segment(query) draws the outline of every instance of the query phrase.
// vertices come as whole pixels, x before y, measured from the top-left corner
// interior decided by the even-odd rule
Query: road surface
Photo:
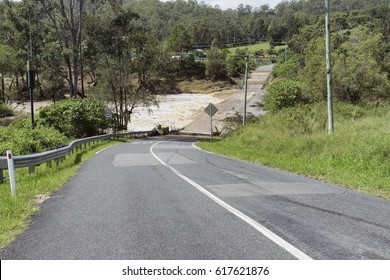
[[[41,211],[32,217],[30,228],[0,254],[1,259],[153,259],[169,260],[174,259],[265,259],[269,260],[310,259],[390,259],[390,202],[339,187],[296,175],[207,153],[196,148],[191,139],[170,137],[141,140],[120,144],[100,152],[83,165],[76,176],[42,205]]]

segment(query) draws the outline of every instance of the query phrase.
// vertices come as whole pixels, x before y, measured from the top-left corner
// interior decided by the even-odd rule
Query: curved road
[[[170,137],[142,140],[121,144],[102,151],[83,165],[77,175],[43,204],[41,211],[33,216],[30,228],[0,254],[0,259],[224,259],[390,259],[390,202],[311,179],[207,153],[196,148],[191,139]]]

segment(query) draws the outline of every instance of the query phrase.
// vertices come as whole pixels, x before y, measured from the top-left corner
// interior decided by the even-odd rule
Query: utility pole
[[[332,134],[334,130],[333,110],[332,99],[332,75],[331,62],[330,31],[330,7],[329,0],[325,0],[325,8],[326,16],[325,14],[326,30],[326,53],[327,75],[327,92],[328,114],[328,134]]]
[[[248,74],[248,70],[249,56],[247,53],[246,57],[245,80],[245,87],[244,104],[243,121],[243,122],[244,127],[246,123],[247,109],[247,94]]]

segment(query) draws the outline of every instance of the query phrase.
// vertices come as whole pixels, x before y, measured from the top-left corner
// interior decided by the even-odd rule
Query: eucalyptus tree
[[[168,48],[177,53],[186,52],[187,52],[193,49],[193,45],[191,36],[190,35],[185,26],[179,23],[177,23],[171,32],[167,40]]]
[[[85,26],[85,22],[87,18],[101,8],[105,0],[92,0],[88,1],[82,0],[36,0],[36,8],[46,15],[46,19],[45,22],[50,31],[50,34],[59,49],[59,53],[63,60],[67,72],[66,79],[68,83],[71,96],[75,97],[78,95],[85,96],[83,90],[80,92],[78,88],[79,79],[83,80],[82,51],[83,35]]]

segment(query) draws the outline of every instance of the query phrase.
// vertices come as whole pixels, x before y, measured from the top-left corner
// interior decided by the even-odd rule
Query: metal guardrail
[[[84,145],[86,149],[86,145],[95,142],[103,140],[125,137],[130,137],[139,138],[153,136],[157,135],[157,131],[143,131],[141,132],[134,132],[122,133],[108,134],[86,138],[76,140],[72,142],[67,146],[40,153],[33,154],[29,155],[19,156],[13,156],[15,168],[19,168],[28,167],[30,173],[33,173],[36,166],[38,166],[43,163],[48,163],[50,166],[53,160],[58,164],[59,160],[64,158],[76,150],[76,151]],[[0,183],[3,183],[4,179],[4,170],[8,169],[7,160],[7,156],[0,156]]]

